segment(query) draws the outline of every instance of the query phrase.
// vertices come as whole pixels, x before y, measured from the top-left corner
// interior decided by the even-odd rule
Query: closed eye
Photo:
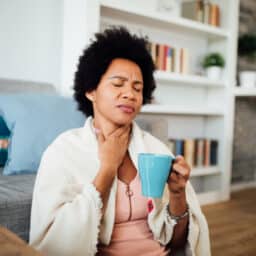
[[[139,84],[136,85],[136,83],[133,87],[136,92],[141,92],[143,87]]]
[[[136,88],[135,86],[134,90],[137,92],[141,92],[142,89],[140,88]]]
[[[112,85],[114,85],[116,87],[122,87],[124,85],[121,83],[112,83]]]

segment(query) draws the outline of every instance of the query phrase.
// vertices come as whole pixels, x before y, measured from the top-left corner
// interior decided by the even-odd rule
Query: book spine
[[[175,142],[175,155],[184,155],[184,141],[180,139],[176,139]]]
[[[181,48],[181,52],[180,63],[181,61],[180,69],[180,73],[183,74],[188,74],[189,72],[189,56],[188,49],[186,48]]]
[[[159,69],[159,44],[156,44],[156,49],[155,47],[156,51],[156,64],[155,62],[156,69]]]
[[[167,64],[168,60],[168,46],[167,45],[163,45],[164,50],[163,63],[163,70],[166,71],[167,71],[167,70],[168,62]]]
[[[217,14],[218,10],[217,12],[218,6],[215,4],[211,4],[210,13],[210,25],[217,26]]]
[[[209,2],[205,2],[204,5],[204,13],[203,11],[204,16],[203,21],[205,24],[209,24],[210,10],[210,3]]]
[[[185,160],[191,168],[192,167],[194,166],[194,160],[195,148],[195,144],[193,139],[186,139],[184,142],[184,156]]]
[[[167,72],[171,72],[172,70],[172,48],[170,47],[167,48],[166,64],[166,70]]]
[[[159,43],[159,48],[158,63],[158,68],[159,70],[163,70],[164,56],[164,45],[160,44]]]
[[[151,55],[154,63],[156,66],[156,45],[153,41],[151,44],[151,48],[150,52],[151,50]]]
[[[210,141],[209,139],[205,139],[204,142],[204,166],[209,166],[210,164]]]
[[[176,73],[180,73],[180,55],[181,53],[179,48],[175,48],[174,50],[173,48],[174,64],[173,71]]]
[[[217,159],[218,157],[217,158],[218,150],[218,141],[216,140],[211,140],[210,145],[210,165],[217,165],[218,161]]]
[[[195,165],[198,166],[203,166],[204,162],[204,139],[197,139],[195,145],[196,143],[195,156]]]
[[[197,0],[196,5],[196,20],[200,22],[203,22],[204,16],[204,4],[203,0]]]

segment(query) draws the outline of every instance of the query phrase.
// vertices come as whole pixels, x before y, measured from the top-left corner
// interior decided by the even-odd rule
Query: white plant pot
[[[214,66],[206,68],[206,75],[209,79],[214,80],[220,80],[221,78],[222,72],[222,68],[218,66]]]
[[[241,71],[239,74],[240,86],[246,88],[254,88],[256,83],[256,72],[252,71]]]

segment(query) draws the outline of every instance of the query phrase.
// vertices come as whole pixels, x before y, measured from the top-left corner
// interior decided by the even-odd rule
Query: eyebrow
[[[115,75],[108,78],[109,79],[119,79],[124,81],[128,81],[128,78],[127,78],[123,76]],[[144,83],[140,80],[134,80],[133,82],[137,84],[142,84]]]

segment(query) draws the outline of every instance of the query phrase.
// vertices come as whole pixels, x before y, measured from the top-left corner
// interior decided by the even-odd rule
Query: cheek
[[[141,94],[138,100],[138,105],[140,105],[141,106],[143,102],[143,95]]]

